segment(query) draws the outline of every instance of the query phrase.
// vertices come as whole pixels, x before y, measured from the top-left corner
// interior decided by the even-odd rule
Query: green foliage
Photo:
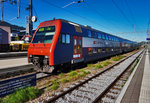
[[[86,71],[82,69],[80,69],[80,73],[81,72],[86,74]]]
[[[63,75],[65,74],[61,73],[59,74],[59,78],[61,78],[65,76]]]
[[[73,81],[73,77],[69,77],[68,79],[71,83]]]
[[[15,93],[9,95],[4,98],[2,98],[1,103],[21,103],[25,102],[29,100],[31,100],[41,95],[43,91],[33,87],[30,87],[26,88],[17,90]]]
[[[57,81],[53,81],[53,83],[51,87],[52,90],[57,90],[59,87],[59,83]]]
[[[94,67],[96,65],[92,64],[87,64],[88,67]]]
[[[109,61],[105,61],[103,64],[105,66],[107,66],[112,63]]]
[[[99,65],[98,63],[97,68],[103,68],[103,67],[100,63]]]
[[[53,83],[57,81],[58,80],[55,78],[50,81]]]
[[[124,83],[122,83],[121,86],[122,87],[126,84]]]
[[[61,83],[65,83],[69,81],[65,78],[62,78],[60,81]]]
[[[51,87],[52,90],[57,90],[59,87],[59,85],[57,84],[53,84]]]
[[[118,56],[112,57],[113,62],[114,61],[117,61],[125,57],[121,55]]]
[[[80,69],[80,72],[87,74],[90,74],[92,72],[88,71],[83,70],[85,69]]]
[[[87,74],[91,74],[91,72],[89,71],[87,71]]]
[[[133,66],[130,72],[130,74],[131,74],[138,63],[139,61],[139,57],[136,61],[135,65]]]
[[[50,89],[50,87],[48,85],[46,88],[46,91],[49,91]]]
[[[70,77],[72,77],[78,74],[76,71],[72,71],[67,75]]]
[[[82,69],[79,71],[82,72],[78,74],[79,77],[83,77],[86,76],[86,75],[92,73],[90,71],[86,71]]]
[[[78,74],[79,77],[83,77],[86,76],[86,73],[84,72]]]
[[[113,57],[112,58],[113,61],[118,61],[119,60],[117,56]]]

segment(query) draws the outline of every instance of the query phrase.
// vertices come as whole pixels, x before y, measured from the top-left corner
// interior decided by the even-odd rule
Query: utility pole
[[[20,0],[18,0],[18,15],[17,19],[20,18]]]
[[[16,18],[19,19],[20,17],[20,0],[17,1],[17,2],[14,0],[9,0],[9,4],[14,5],[17,3],[18,5],[18,17],[15,17],[10,20],[10,21],[16,19]],[[1,20],[3,23],[3,8],[4,8],[3,4],[4,2],[8,2],[8,0],[0,0],[1,8]]]
[[[31,35],[32,34],[33,24],[32,19],[31,21],[33,12],[32,9],[32,0],[29,0],[29,7],[26,9],[29,10],[29,16],[27,18],[26,31],[27,34]]]
[[[0,0],[1,8],[1,20],[3,23],[3,0]]]

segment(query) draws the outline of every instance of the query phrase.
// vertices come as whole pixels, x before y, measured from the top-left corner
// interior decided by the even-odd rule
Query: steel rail
[[[78,84],[61,93],[59,95],[55,95],[55,96],[49,99],[44,101],[44,103],[51,103],[55,101],[59,98],[69,93],[75,89],[81,86],[94,78],[95,78],[100,75],[111,69],[115,66],[121,63],[130,57],[139,52],[139,51],[135,53],[119,61],[111,66],[108,67],[104,70],[100,72],[99,72],[92,76],[88,78],[84,79],[84,81],[82,81]],[[98,98],[92,102],[94,102],[94,103],[98,101],[96,100],[100,100]],[[100,97],[105,93],[103,93],[98,97]],[[139,54],[140,55],[144,50]],[[130,66],[132,64],[131,62]],[[120,77],[119,75],[118,78]]]

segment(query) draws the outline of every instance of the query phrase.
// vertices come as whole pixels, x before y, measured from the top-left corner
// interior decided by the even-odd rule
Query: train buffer
[[[150,103],[150,49],[147,49],[144,53],[137,67],[133,72],[126,83],[119,96],[116,101],[116,103]]]

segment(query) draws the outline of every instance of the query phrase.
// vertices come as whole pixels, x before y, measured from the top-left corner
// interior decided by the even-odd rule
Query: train
[[[18,34],[11,34],[11,38],[10,47],[10,51],[27,51],[30,44],[31,38],[33,38],[29,35],[24,35],[23,38],[22,36],[20,40]]]
[[[27,35],[25,30],[21,30],[17,32],[9,33],[8,33],[5,31],[1,29],[0,28],[1,33],[0,31],[0,52],[12,52],[16,51],[14,52],[21,51],[27,51],[30,44],[31,38],[32,40],[32,35],[33,34],[35,30],[32,30],[32,33],[31,35]]]
[[[33,64],[36,68],[36,70],[43,72],[51,73],[59,69],[60,66],[71,66],[82,63],[85,63],[101,59],[107,57],[120,54],[121,53],[128,52],[138,48],[138,43],[133,41],[128,40],[114,35],[97,30],[91,27],[86,25],[82,25],[69,21],[62,19],[53,19],[55,20],[45,21],[41,23],[40,23],[35,32],[32,38],[30,45],[29,45],[27,57],[28,57],[28,62]]]
[[[27,51],[30,44],[32,38],[32,34],[34,33],[35,30],[32,30],[32,33],[31,35],[26,34],[26,30],[21,30],[17,33],[11,33],[11,42],[9,43],[10,47],[9,51]]]

